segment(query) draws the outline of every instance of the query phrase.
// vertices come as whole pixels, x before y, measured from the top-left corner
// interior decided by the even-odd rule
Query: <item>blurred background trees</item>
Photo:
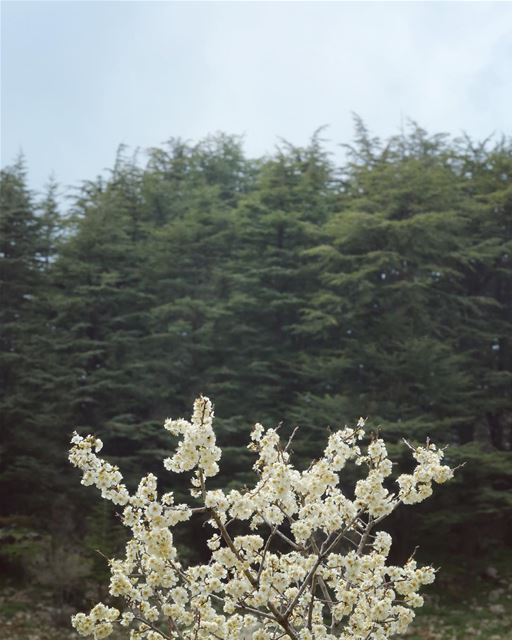
[[[243,484],[251,458],[245,448],[252,423],[282,424],[285,432],[300,424],[296,455],[305,459],[317,455],[330,426],[340,426],[362,415],[398,447],[401,438],[448,443],[450,463],[467,462],[454,483],[442,489],[431,503],[396,519],[397,554],[410,554],[412,539],[433,551],[483,555],[512,539],[512,142],[506,139],[481,143],[429,134],[415,125],[386,141],[373,138],[358,119],[354,144],[347,146],[345,163],[339,167],[325,150],[319,130],[304,149],[283,142],[271,157],[246,159],[240,138],[221,134],[192,145],[175,139],[160,149],[151,149],[145,165],[121,148],[109,177],[84,183],[65,212],[59,212],[58,188],[53,180],[39,200],[29,191],[23,159],[2,171],[0,232],[1,354],[0,562],[10,575],[29,576],[34,557],[67,549],[76,580],[99,571],[94,550],[102,541],[114,552],[116,517],[110,510],[92,510],[92,493],[81,488],[66,459],[71,431],[94,432],[105,441],[105,453],[126,471],[129,483],[145,472],[157,473],[163,485],[181,491],[184,485],[162,470],[160,458],[171,446],[160,425],[167,416],[186,415],[197,393],[209,394],[216,402],[217,432],[224,451],[220,484]],[[191,554],[200,552],[200,532],[183,533]],[[79,546],[85,562],[71,556]]]

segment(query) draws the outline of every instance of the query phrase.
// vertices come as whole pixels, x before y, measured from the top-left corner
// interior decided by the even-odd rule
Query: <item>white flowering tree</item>
[[[289,443],[281,443],[277,430],[255,425],[249,446],[258,456],[253,468],[259,477],[254,488],[241,491],[208,490],[208,479],[218,474],[220,453],[212,426],[213,408],[208,397],[197,398],[191,421],[167,419],[165,428],[180,439],[174,455],[163,462],[166,469],[175,473],[192,472],[190,493],[197,505],[175,504],[172,492],[158,496],[156,477],[150,474],[143,478],[132,496],[123,483],[120,470],[97,456],[103,443],[92,436],[73,435],[70,461],[83,472],[82,484],[97,486],[103,498],[123,507],[122,520],[131,531],[124,558],[111,560],[110,594],[125,601],[125,612],[99,603],[89,613],[73,615],[72,623],[79,634],[99,640],[112,634],[115,623],[129,629],[130,640],[224,640],[240,638],[312,640],[384,640],[404,632],[413,619],[415,609],[424,603],[419,588],[435,580],[433,567],[419,567],[412,557],[403,567],[386,564],[392,541],[389,534],[375,529],[398,505],[420,502],[432,494],[432,482],[443,483],[454,475],[451,469],[441,463],[444,452],[428,441],[425,447],[411,448],[416,463],[413,473],[397,477],[398,490],[390,492],[384,483],[393,470],[383,440],[375,437],[362,449],[365,434],[363,418],[355,428],[345,428],[330,434],[322,457],[301,473],[290,462]],[[207,543],[212,555],[208,563],[185,567],[173,542],[173,528],[199,514],[206,515],[212,531]],[[365,477],[355,483],[354,499],[349,499],[340,488],[339,474],[349,461],[366,468]],[[235,522],[237,532],[245,522],[245,535],[234,535]]]

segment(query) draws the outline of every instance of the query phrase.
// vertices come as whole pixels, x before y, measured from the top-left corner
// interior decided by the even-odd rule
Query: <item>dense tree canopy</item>
[[[48,510],[69,505],[65,536],[94,536],[113,514],[101,512],[92,523],[79,517],[85,494],[74,489],[65,460],[71,430],[99,433],[116,461],[132,474],[153,470],[170,487],[174,480],[155,464],[157,453],[170,447],[160,425],[166,416],[183,414],[200,391],[215,399],[220,441],[225,451],[221,482],[244,483],[247,433],[256,420],[288,428],[301,424],[306,448],[296,452],[310,458],[322,446],[328,424],[345,424],[362,415],[394,441],[432,437],[447,444],[452,461],[467,461],[455,484],[441,493],[414,523],[429,544],[434,527],[450,533],[454,548],[493,517],[487,545],[511,533],[512,497],[512,142],[508,139],[481,143],[428,134],[413,123],[408,131],[383,142],[370,136],[362,122],[356,121],[355,143],[347,147],[345,164],[337,166],[326,151],[319,130],[304,149],[283,142],[273,155],[253,161],[244,155],[240,138],[220,134],[193,145],[173,138],[164,148],[150,150],[145,165],[121,148],[109,177],[83,183],[66,215],[58,212],[58,188],[53,180],[41,199],[30,193],[22,160],[2,171],[0,232],[2,436],[0,486],[3,495],[1,527],[11,545],[2,558],[11,566],[24,534],[62,536],[64,531],[48,531]]]

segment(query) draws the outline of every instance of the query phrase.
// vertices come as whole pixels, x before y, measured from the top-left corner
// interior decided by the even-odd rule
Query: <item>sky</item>
[[[431,133],[446,132],[458,135],[464,131],[476,139],[512,131],[512,2],[217,2],[87,1],[35,2],[4,0],[1,4],[1,166],[13,163],[21,150],[26,158],[31,188],[41,191],[52,172],[64,191],[84,180],[93,179],[112,166],[119,144],[142,149],[157,146],[174,136],[195,142],[216,131],[242,135],[248,156],[271,154],[281,137],[296,145],[306,144],[318,126],[329,125],[324,134],[334,155],[353,137],[352,113],[360,114],[373,134],[385,137],[395,134],[410,117]]]

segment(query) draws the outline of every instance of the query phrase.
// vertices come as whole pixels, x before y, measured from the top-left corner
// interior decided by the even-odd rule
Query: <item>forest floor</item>
[[[404,637],[408,640],[512,640],[512,570],[500,573],[494,567],[487,567],[488,574],[480,575],[470,583],[464,579],[463,569],[460,575],[445,572],[445,579],[438,581],[438,589],[432,589],[433,595],[426,595],[426,605],[420,610],[414,623]],[[21,590],[4,586],[0,591],[0,640],[76,640],[80,637],[70,627],[68,622],[73,610],[70,606],[56,608],[39,588]],[[126,633],[112,636],[112,640],[126,640]],[[461,585],[466,585],[462,591]]]

